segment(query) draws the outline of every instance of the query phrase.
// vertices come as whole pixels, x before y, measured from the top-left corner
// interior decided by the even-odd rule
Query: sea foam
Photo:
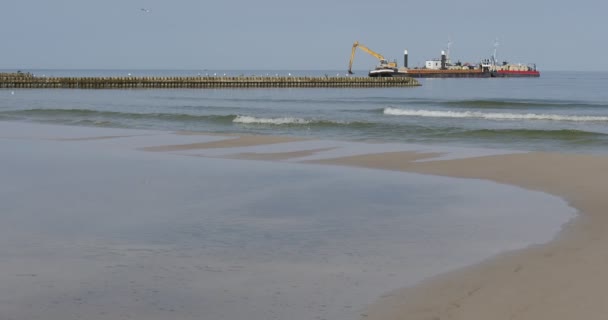
[[[590,121],[599,122],[603,122],[608,121],[608,116],[602,116],[570,115],[523,113],[491,113],[472,111],[449,111],[427,110],[420,109],[416,110],[410,109],[403,109],[387,107],[383,111],[384,114],[389,115],[406,116],[429,117],[456,118],[473,118],[493,120],[540,120],[563,121],[590,122]]]
[[[272,124],[276,125],[295,124],[308,124],[312,121],[299,118],[290,117],[274,118],[259,118],[251,116],[242,116],[238,115],[233,121],[234,123],[253,124]]]

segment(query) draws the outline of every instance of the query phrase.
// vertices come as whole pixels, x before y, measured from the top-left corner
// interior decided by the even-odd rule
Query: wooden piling
[[[89,89],[102,89],[187,88],[312,88],[367,88],[390,87],[408,87],[421,85],[417,80],[407,77],[383,77],[379,78],[363,77],[330,77],[326,76],[320,77],[303,76],[299,77],[263,76],[246,76],[230,77],[224,76],[172,77],[47,77],[40,77],[27,73],[0,73],[0,88],[66,88]]]

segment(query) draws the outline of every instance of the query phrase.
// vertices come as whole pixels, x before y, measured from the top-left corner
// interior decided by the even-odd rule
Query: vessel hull
[[[498,71],[494,72],[486,71],[472,71],[450,70],[426,70],[421,70],[393,71],[368,73],[370,77],[401,77],[424,78],[487,78],[494,77],[498,78],[511,77],[539,77],[540,73],[537,71]]]
[[[409,70],[406,72],[400,71],[388,72],[380,74],[376,73],[370,73],[369,76],[372,77],[401,77],[424,78],[487,78],[491,77],[491,72],[472,71],[468,72],[445,70]]]
[[[540,76],[540,72],[536,71],[510,71],[504,70],[506,71],[498,71],[493,73],[493,77],[538,77]]]

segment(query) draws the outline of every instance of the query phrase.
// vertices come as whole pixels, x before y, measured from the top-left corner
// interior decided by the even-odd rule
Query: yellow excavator
[[[349,64],[348,73],[353,75],[352,69],[352,65],[354,60],[355,52],[357,47],[378,59],[380,63],[377,69],[381,68],[385,68],[396,69],[398,64],[394,61],[390,62],[384,58],[381,54],[377,53],[356,41],[355,41],[353,45]]]

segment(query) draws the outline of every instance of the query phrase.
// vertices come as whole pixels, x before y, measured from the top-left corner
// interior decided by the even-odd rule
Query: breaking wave
[[[387,115],[425,117],[450,118],[468,118],[494,120],[538,120],[561,121],[588,122],[608,122],[608,116],[569,115],[547,114],[525,113],[493,113],[473,111],[450,111],[428,110],[418,109],[418,110],[387,107],[382,112]]]
[[[25,110],[18,110],[0,111],[0,120],[27,120],[73,124],[78,123],[108,126],[114,125],[121,126],[128,126],[134,123],[166,123],[181,124],[185,123],[196,125],[205,123],[228,126],[233,124],[258,125],[297,126],[302,125],[320,127],[339,127],[364,128],[375,125],[373,123],[353,121],[353,122],[323,119],[307,119],[296,117],[258,117],[246,115],[226,114],[196,114],[174,113],[142,113],[111,111],[101,111],[85,109],[27,109]]]
[[[310,120],[306,120],[301,118],[288,117],[274,118],[259,118],[251,116],[243,116],[239,115],[234,118],[233,123],[252,124],[262,124],[283,125],[287,125],[294,124],[301,125],[310,124],[314,121]]]
[[[605,107],[608,105],[601,103],[596,104],[587,102],[577,101],[550,100],[532,99],[489,99],[485,100],[481,99],[482,100],[469,100],[441,101],[433,103],[443,105],[450,107],[461,108],[494,109],[516,109],[539,108],[574,108],[587,107],[591,108],[596,107]]]

